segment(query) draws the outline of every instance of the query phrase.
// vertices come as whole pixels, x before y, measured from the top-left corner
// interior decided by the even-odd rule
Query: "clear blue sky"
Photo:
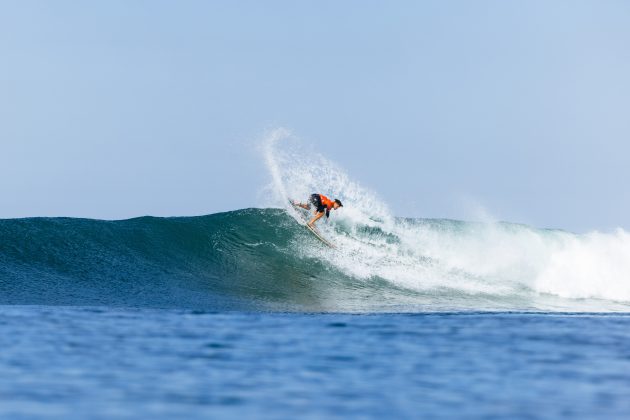
[[[119,218],[141,215],[182,215],[203,214],[258,205],[257,193],[269,179],[255,146],[267,128],[285,126],[346,169],[355,180],[377,192],[398,216],[471,218],[471,208],[482,207],[498,219],[579,231],[630,226],[630,1],[344,1],[24,1],[0,1],[0,218],[43,215]]]

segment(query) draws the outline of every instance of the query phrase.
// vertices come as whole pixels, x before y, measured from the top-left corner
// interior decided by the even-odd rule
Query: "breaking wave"
[[[170,307],[208,310],[285,311],[451,311],[470,310],[523,311],[628,311],[630,307],[630,235],[626,232],[576,234],[507,223],[484,223],[434,219],[407,219],[394,217],[377,195],[350,179],[342,169],[315,152],[307,151],[284,130],[272,131],[261,149],[272,180],[265,192],[268,208],[239,210],[199,217],[159,218],[147,217],[118,221],[60,218],[39,218],[0,220],[0,304],[93,305],[140,307]],[[295,221],[299,217],[287,203],[287,198],[304,199],[314,191],[340,198],[345,205],[319,224],[323,235],[338,245],[337,250],[326,247]]]

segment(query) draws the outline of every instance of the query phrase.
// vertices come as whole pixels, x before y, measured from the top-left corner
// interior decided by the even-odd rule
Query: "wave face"
[[[575,234],[508,223],[477,223],[449,220],[396,218],[376,195],[350,179],[342,169],[314,151],[306,150],[285,131],[279,130],[270,133],[261,150],[272,180],[264,193],[269,208],[240,210],[200,217],[164,218],[145,217],[121,221],[56,218],[0,220],[0,304],[89,305],[184,308],[210,310],[352,311],[457,311],[461,310],[630,311],[630,236],[627,232]],[[324,236],[338,245],[338,251],[326,247],[297,222],[301,216],[287,203],[289,198],[304,200],[314,191],[342,199],[344,206],[318,225]]]
[[[281,210],[250,209],[201,217],[179,218],[163,218],[145,217],[121,221],[108,221],[61,218],[37,218],[0,221],[0,304],[91,305],[217,309],[294,309],[315,307],[323,289],[321,283],[329,271],[321,261],[295,259],[291,244],[307,239],[298,225]]]

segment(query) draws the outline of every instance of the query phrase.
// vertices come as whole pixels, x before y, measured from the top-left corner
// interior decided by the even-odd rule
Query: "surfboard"
[[[293,208],[297,210],[303,223],[300,223],[304,226],[317,238],[323,243],[328,246],[334,249],[338,248],[330,242],[321,235],[317,229],[308,225],[308,220],[305,220],[303,216],[305,209],[295,205],[289,200],[289,202],[293,207]]]

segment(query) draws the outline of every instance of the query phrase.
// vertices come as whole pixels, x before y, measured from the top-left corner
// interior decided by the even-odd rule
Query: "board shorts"
[[[323,205],[321,201],[321,197],[317,194],[312,194],[309,199],[309,203],[315,206],[318,213],[323,212],[327,210],[326,206]]]

